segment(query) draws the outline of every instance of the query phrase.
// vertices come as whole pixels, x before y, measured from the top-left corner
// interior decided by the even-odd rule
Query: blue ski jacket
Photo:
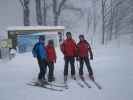
[[[32,50],[32,53],[34,57],[36,57],[38,58],[36,59],[45,60],[47,59],[47,55],[45,47],[44,48],[44,43],[38,42],[34,45],[34,46]]]

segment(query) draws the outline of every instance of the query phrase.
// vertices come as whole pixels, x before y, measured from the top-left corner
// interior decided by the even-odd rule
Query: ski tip
[[[102,87],[100,86],[97,88],[100,90],[102,90]]]
[[[102,90],[102,88],[96,81],[94,82],[99,90]]]

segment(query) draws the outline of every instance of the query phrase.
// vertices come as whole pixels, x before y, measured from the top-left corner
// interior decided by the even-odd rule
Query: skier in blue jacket
[[[39,39],[39,40],[34,46],[32,50],[32,53],[35,58],[37,58],[40,71],[38,77],[38,81],[40,81],[45,80],[46,66],[47,55],[46,50],[44,44],[44,40],[45,40],[44,36],[40,36]]]

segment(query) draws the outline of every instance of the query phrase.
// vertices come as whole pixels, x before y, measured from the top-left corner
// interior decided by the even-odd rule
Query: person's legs
[[[93,73],[90,63],[89,58],[87,57],[84,59],[89,73],[89,77],[94,80]]]
[[[71,69],[71,75],[74,76],[75,76],[75,64],[74,66],[75,61],[74,57],[70,57],[70,61]]]
[[[82,76],[83,75],[83,71],[84,59],[82,58],[80,58],[79,62],[80,62],[79,75]]]
[[[46,67],[47,66],[45,62],[45,61],[38,59],[38,62],[40,71],[38,76],[38,80],[45,80]]]
[[[43,60],[42,64],[43,68],[42,69],[42,79],[45,80],[45,75],[47,71],[47,66],[48,66],[45,60],[44,62]]]
[[[55,80],[54,77],[54,63],[53,62],[49,62],[48,66],[49,68],[48,81],[51,82]]]
[[[66,81],[67,80],[68,70],[69,58],[70,57],[65,57],[64,60],[65,60],[64,73],[64,81]]]
[[[41,80],[42,78],[42,64],[40,60],[41,59],[38,59],[38,63],[40,72],[39,72],[38,76],[38,80]]]

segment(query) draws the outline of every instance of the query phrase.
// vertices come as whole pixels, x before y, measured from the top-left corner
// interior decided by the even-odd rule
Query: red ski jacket
[[[90,46],[88,42],[85,40],[84,41],[80,41],[77,45],[78,49],[78,56],[81,57],[88,57],[90,52],[90,56],[93,57],[92,51]]]
[[[63,52],[64,56],[75,57],[77,52],[77,47],[75,41],[72,39],[68,39],[64,40],[64,41],[61,46],[61,51]]]
[[[46,48],[48,61],[52,62],[56,62],[56,53],[54,47],[49,47],[51,46],[47,45]]]

